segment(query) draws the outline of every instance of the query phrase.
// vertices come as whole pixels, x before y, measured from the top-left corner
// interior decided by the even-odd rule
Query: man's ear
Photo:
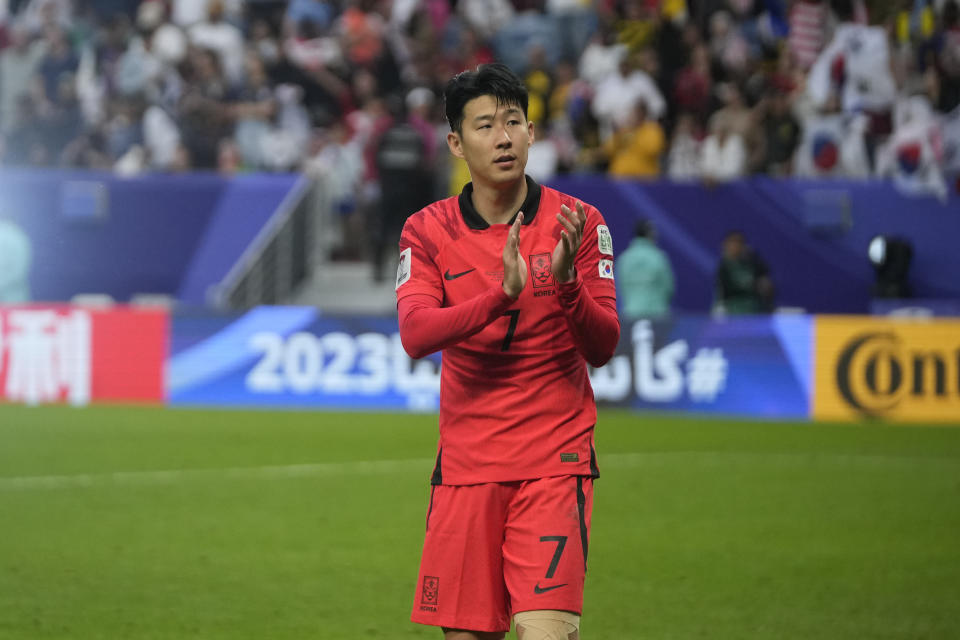
[[[463,159],[464,157],[461,138],[459,134],[453,131],[447,133],[447,141],[449,150],[455,157]]]
[[[528,146],[531,146],[535,140],[535,129],[533,121],[528,121],[528,129],[529,137]]]

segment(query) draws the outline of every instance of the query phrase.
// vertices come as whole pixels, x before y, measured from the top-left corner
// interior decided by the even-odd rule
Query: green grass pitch
[[[440,638],[439,631],[408,622],[422,538],[436,431],[435,415],[141,409],[118,407],[77,409],[0,406],[0,638],[133,639]],[[960,429],[947,427],[766,423],[603,411],[596,431],[602,476],[596,486],[583,630],[583,640],[662,639],[957,638],[960,627]]]

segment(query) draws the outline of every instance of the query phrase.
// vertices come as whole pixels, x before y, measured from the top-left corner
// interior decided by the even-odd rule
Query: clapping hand
[[[507,295],[516,300],[525,286],[527,279],[527,267],[526,262],[520,254],[519,247],[519,236],[524,217],[523,212],[519,212],[509,232],[503,251],[503,265],[504,269],[503,282],[503,289]]]
[[[557,218],[563,228],[560,238],[552,254],[552,273],[558,282],[569,282],[575,278],[574,261],[582,241],[582,237],[587,217],[581,202],[576,201],[576,213],[565,205],[561,205],[561,212],[557,214]]]

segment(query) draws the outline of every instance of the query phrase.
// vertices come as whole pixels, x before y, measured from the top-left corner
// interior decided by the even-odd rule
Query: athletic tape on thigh
[[[566,611],[551,610],[521,611],[514,615],[514,621],[518,629],[518,637],[520,633],[520,626],[523,630],[522,640],[568,640],[579,631],[580,616]]]

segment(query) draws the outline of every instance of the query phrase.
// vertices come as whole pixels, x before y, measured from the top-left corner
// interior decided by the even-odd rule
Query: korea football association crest
[[[550,253],[529,255],[530,275],[534,288],[549,287],[553,285],[552,262],[552,257]]]
[[[436,612],[439,605],[439,578],[434,576],[424,576],[421,591],[421,610],[426,611]]]
[[[400,252],[395,289],[397,289],[410,279],[412,270],[411,257],[412,251],[409,247]]]

